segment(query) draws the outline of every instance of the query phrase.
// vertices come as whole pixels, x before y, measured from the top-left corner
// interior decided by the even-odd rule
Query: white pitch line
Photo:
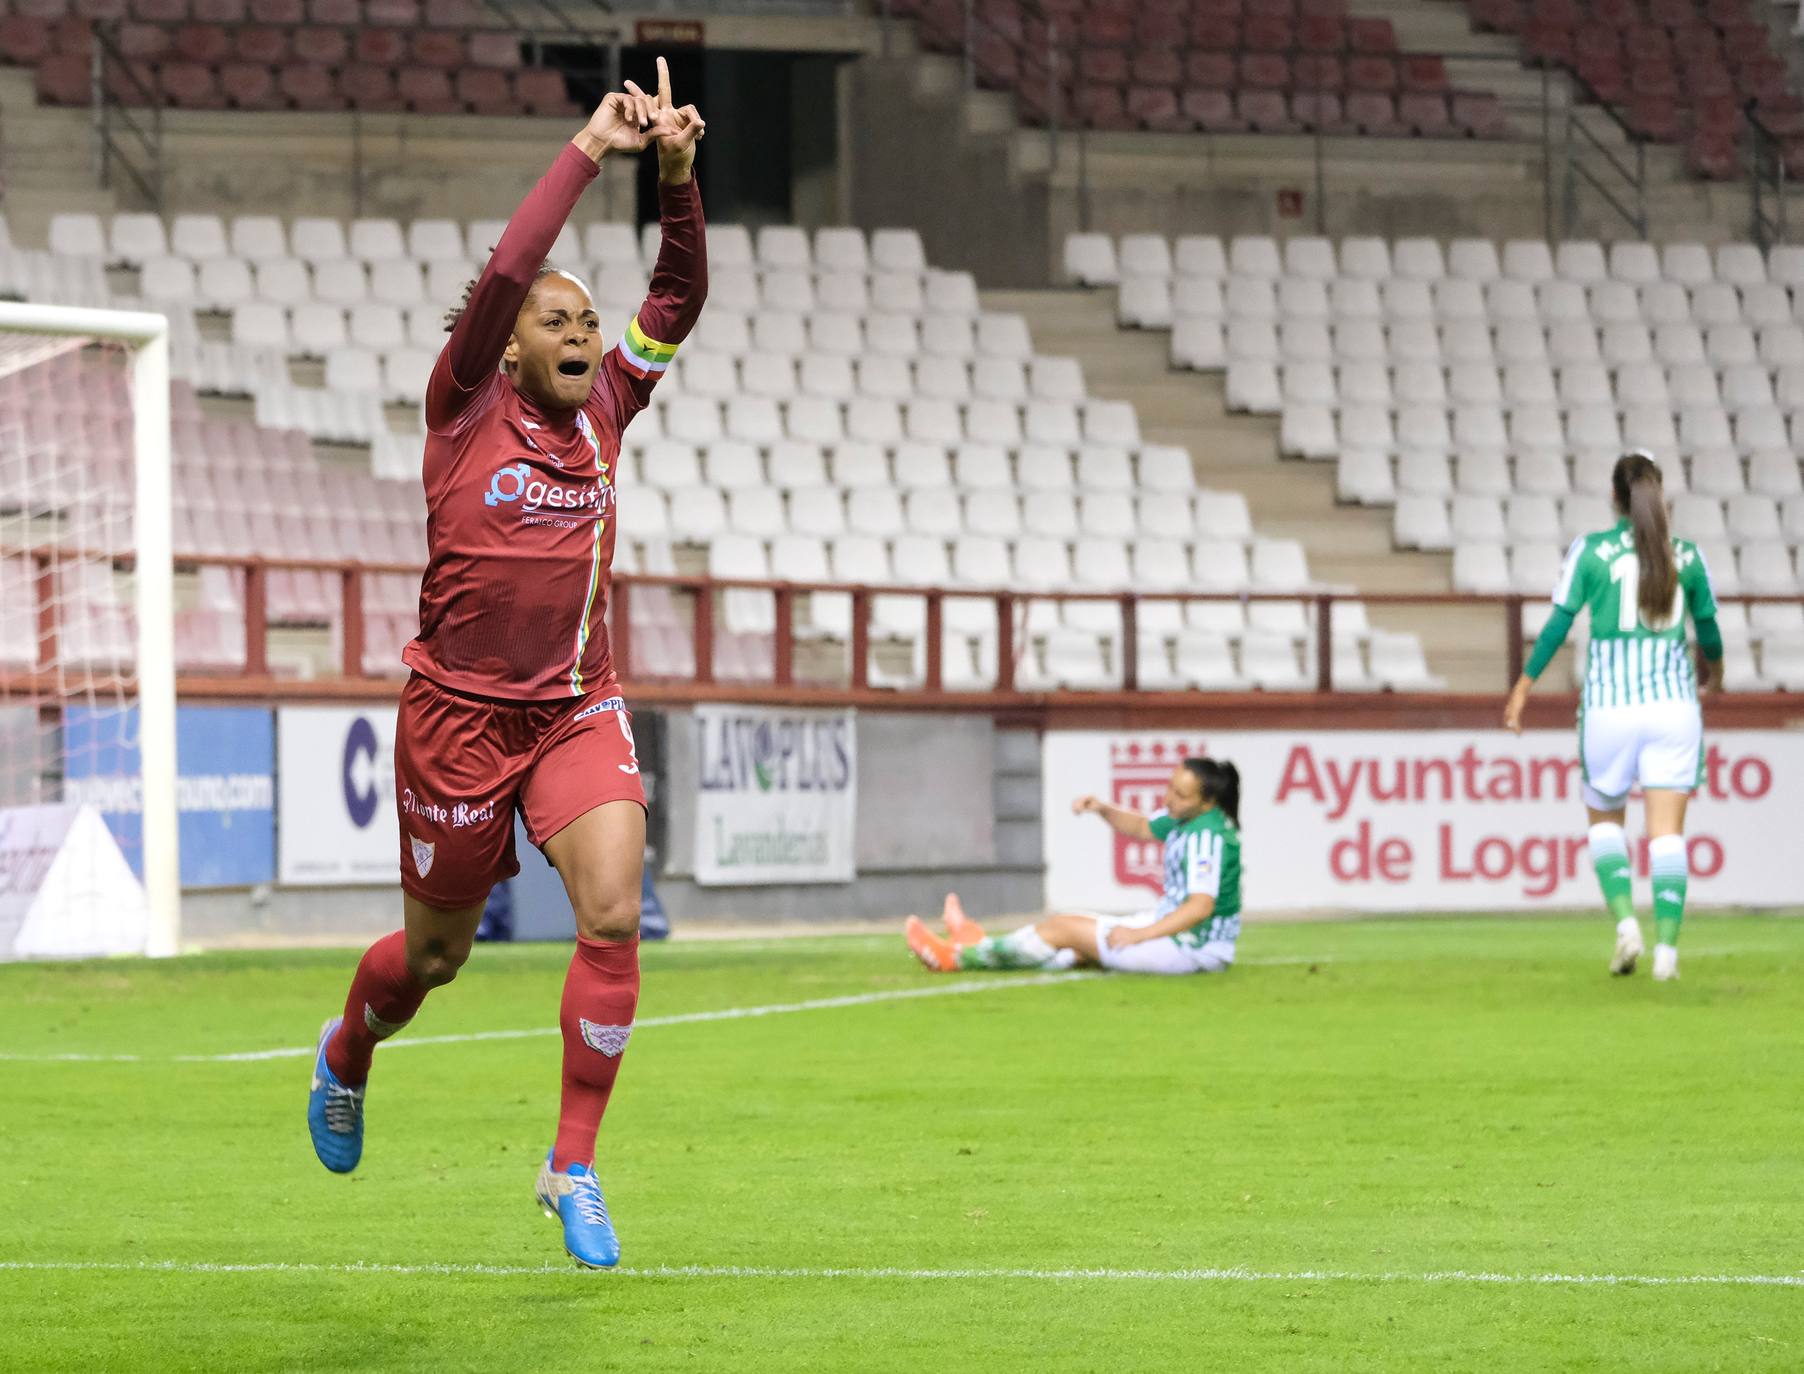
[[[1050,985],[1098,978],[1098,974],[1081,971],[1019,977],[967,979],[955,982],[791,1002],[719,1009],[642,1018],[635,1021],[635,1029],[715,1022],[862,1006],[887,1002]],[[205,1055],[145,1056],[71,1053],[61,1054],[26,1054],[0,1053],[0,1062],[109,1063],[243,1063],[279,1059],[308,1058],[316,1054],[313,1045]],[[555,1026],[397,1038],[384,1045],[393,1048],[471,1043],[557,1036],[562,1032]]]
[[[1093,1267],[1073,1268],[1010,1268],[806,1267],[711,1265],[624,1267],[611,1272],[635,1278],[966,1281],[1217,1283],[1264,1284],[1327,1282],[1334,1283],[1519,1286],[1775,1287],[1804,1289],[1804,1274],[1725,1274],[1520,1273],[1452,1270],[1407,1271],[1263,1270],[1240,1267],[1157,1269]],[[414,1264],[276,1262],[78,1261],[0,1261],[0,1272],[127,1272],[209,1275],[252,1274],[442,1276],[510,1276],[594,1278],[594,1273],[568,1265],[518,1266],[483,1264],[418,1263]]]

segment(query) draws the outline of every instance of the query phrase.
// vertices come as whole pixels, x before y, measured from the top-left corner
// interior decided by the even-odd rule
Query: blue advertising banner
[[[251,707],[178,706],[177,715],[178,801],[181,884],[186,888],[235,887],[271,882],[275,879],[274,726],[270,710]],[[141,806],[137,709],[99,708],[76,705],[64,709],[65,800],[97,807],[137,875],[142,877]]]

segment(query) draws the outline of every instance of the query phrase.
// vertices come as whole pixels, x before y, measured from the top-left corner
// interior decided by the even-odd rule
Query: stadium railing
[[[765,698],[819,701],[879,700],[899,704],[1008,707],[1056,698],[1093,705],[1213,695],[1295,702],[1309,697],[1347,702],[1381,695],[1401,701],[1460,697],[1445,691],[1340,691],[1335,681],[1335,606],[1466,608],[1495,615],[1502,640],[1495,692],[1501,694],[1523,669],[1527,639],[1524,611],[1544,598],[1516,593],[1386,593],[1316,588],[1288,591],[1046,591],[1035,589],[814,582],[622,573],[613,578],[609,615],[617,675],[646,694],[679,700]],[[422,569],[414,564],[181,555],[176,560],[178,572],[216,566],[243,572],[245,652],[237,672],[189,671],[178,674],[184,696],[338,698],[379,697],[398,691],[401,677],[370,674],[365,665],[365,578],[397,574],[417,579]],[[1195,689],[1142,689],[1139,680],[1138,627],[1146,605],[1299,605],[1305,613],[1313,684],[1305,688],[1205,693]],[[1035,604],[1110,604],[1119,615],[1118,686],[1050,690],[1022,687],[1018,667],[1028,644],[1027,611]],[[269,576],[276,570],[323,573],[338,581],[338,677],[309,679],[272,674],[269,656]],[[951,599],[993,604],[997,671],[989,687],[965,691],[946,687],[942,658],[945,603]],[[769,677],[723,676],[716,671],[722,596],[727,593],[765,593],[773,599],[772,659]],[[656,589],[685,596],[694,671],[685,675],[638,675],[640,630],[632,611],[635,596]],[[870,671],[875,599],[919,599],[923,607],[919,683],[873,686]],[[834,679],[797,674],[797,599],[815,593],[844,596],[850,604],[847,662]],[[40,653],[36,669],[0,673],[0,684],[55,692],[56,674],[56,566],[63,550],[33,550]],[[1738,692],[1722,696],[1758,714],[1800,714],[1804,693]],[[1804,595],[1737,594],[1717,598],[1727,605],[1804,605]],[[131,554],[115,556],[117,567],[130,567]]]

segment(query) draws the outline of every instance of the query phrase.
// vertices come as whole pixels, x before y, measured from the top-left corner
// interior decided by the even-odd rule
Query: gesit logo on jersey
[[[510,507],[518,510],[521,524],[548,524],[571,529],[577,522],[604,520],[611,512],[615,500],[609,464],[602,459],[599,440],[586,414],[578,412],[577,425],[593,456],[593,477],[545,473],[524,460],[501,467],[492,474],[482,501],[490,508]]]
[[[1154,740],[1149,743],[1133,740],[1111,744],[1111,803],[1149,816],[1164,805],[1165,788],[1174,769],[1186,758],[1206,756],[1202,742],[1178,737],[1171,740]],[[1123,886],[1143,886],[1155,892],[1164,891],[1165,865],[1163,842],[1138,840],[1115,833],[1112,837],[1114,879]]]

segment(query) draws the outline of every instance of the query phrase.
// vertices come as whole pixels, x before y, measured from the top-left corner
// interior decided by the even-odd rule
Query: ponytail
[[[1215,804],[1239,828],[1240,774],[1232,762],[1209,759],[1186,759],[1183,766],[1198,778],[1204,800]]]
[[[1612,473],[1613,494],[1619,511],[1631,521],[1639,571],[1638,606],[1642,622],[1650,626],[1662,625],[1670,615],[1677,586],[1678,572],[1672,546],[1661,471],[1645,452],[1635,452],[1620,458]]]

